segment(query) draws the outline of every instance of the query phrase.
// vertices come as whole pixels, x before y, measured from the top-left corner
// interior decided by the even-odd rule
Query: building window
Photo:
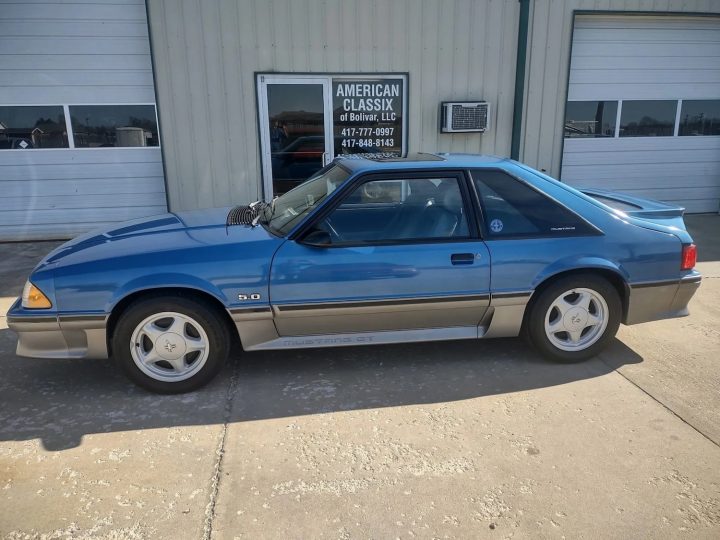
[[[682,100],[679,130],[679,136],[720,135],[720,100]]]
[[[565,126],[564,133],[566,138],[583,138],[614,137],[615,133],[618,101],[570,101],[566,103]]]
[[[673,136],[678,104],[677,100],[630,100],[622,102],[620,129],[619,137],[646,137]]]
[[[75,147],[80,148],[105,147],[138,147],[159,146],[158,132],[154,105],[77,105],[69,107]]]
[[[68,148],[68,139],[63,107],[59,106],[0,106],[0,149],[31,149],[54,148]]]

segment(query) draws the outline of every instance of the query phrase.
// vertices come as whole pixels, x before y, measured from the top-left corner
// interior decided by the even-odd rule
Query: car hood
[[[225,221],[230,207],[225,207],[156,215],[117,224],[109,228],[92,231],[63,244],[47,255],[37,267],[72,264],[105,258],[117,257],[131,254],[135,255],[147,252],[156,252],[227,243],[250,242],[266,239],[276,238],[262,227],[238,226],[228,228]]]

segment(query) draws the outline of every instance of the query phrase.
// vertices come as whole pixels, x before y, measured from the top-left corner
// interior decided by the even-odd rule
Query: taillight
[[[682,252],[681,266],[681,270],[689,270],[693,269],[696,263],[697,255],[697,248],[695,244],[690,244],[688,245],[683,245]]]

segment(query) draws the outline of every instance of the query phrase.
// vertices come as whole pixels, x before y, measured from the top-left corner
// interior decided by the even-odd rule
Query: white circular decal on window
[[[497,233],[501,232],[503,228],[503,222],[499,219],[493,219],[490,224],[490,228],[492,232]]]

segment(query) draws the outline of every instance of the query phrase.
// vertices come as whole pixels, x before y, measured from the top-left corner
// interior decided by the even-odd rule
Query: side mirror
[[[325,247],[331,245],[332,241],[331,238],[330,233],[324,230],[320,229],[313,229],[302,239],[301,243],[312,246],[317,247]]]

